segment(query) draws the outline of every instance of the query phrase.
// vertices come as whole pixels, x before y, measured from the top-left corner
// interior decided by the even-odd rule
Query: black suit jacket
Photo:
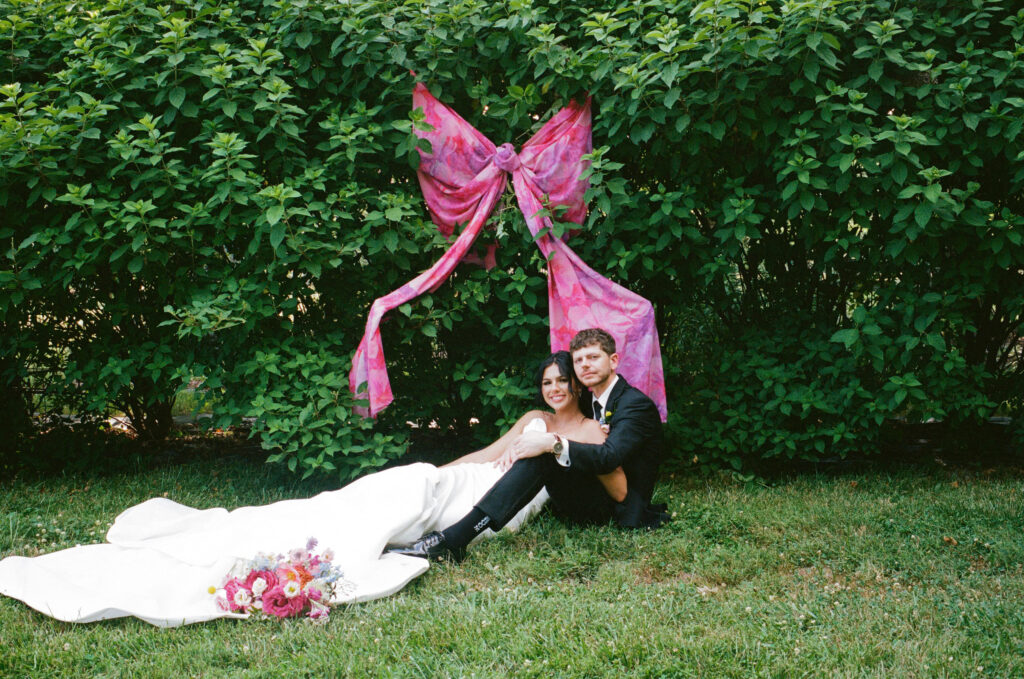
[[[569,441],[570,468],[583,472],[597,474],[609,473],[621,465],[625,473],[632,501],[645,508],[649,505],[663,457],[663,441],[660,415],[653,401],[641,391],[632,386],[620,375],[606,403],[605,410],[613,413],[606,418],[610,430],[603,444],[591,444]],[[599,414],[592,412],[593,396],[581,404],[584,414],[600,420]]]

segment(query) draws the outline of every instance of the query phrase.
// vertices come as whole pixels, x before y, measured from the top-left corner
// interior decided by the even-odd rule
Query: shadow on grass
[[[31,482],[57,477],[101,478],[192,465],[216,464],[260,469],[265,481],[313,493],[339,487],[343,483],[335,474],[323,473],[301,481],[282,464],[265,464],[269,451],[263,450],[247,428],[208,432],[192,426],[172,431],[171,436],[163,441],[147,441],[115,429],[88,423],[75,426],[60,425],[24,437],[14,444],[0,449],[0,477]],[[806,475],[833,477],[894,473],[931,474],[945,469],[949,472],[1024,475],[1024,453],[1016,444],[1008,422],[992,422],[980,428],[953,430],[941,424],[892,424],[887,431],[880,452],[839,458],[754,460],[742,474],[706,468],[670,454],[662,468],[663,476],[697,477],[731,475],[738,481],[773,484]],[[387,462],[386,468],[418,462],[442,465],[477,448],[474,443],[442,429],[410,429],[410,447],[404,456]]]

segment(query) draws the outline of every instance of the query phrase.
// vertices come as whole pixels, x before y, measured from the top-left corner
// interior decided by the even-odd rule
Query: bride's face
[[[577,396],[573,393],[570,377],[561,375],[557,364],[551,364],[545,368],[542,378],[541,387],[542,396],[546,404],[554,410],[558,410],[574,404]]]

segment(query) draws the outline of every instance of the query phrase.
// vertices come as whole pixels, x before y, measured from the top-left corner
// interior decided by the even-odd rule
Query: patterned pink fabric
[[[566,206],[562,220],[581,224],[586,213],[584,197],[588,182],[579,178],[589,165],[583,156],[592,150],[590,102],[574,102],[560,111],[529,140],[518,154],[510,143],[496,147],[456,113],[434,98],[421,82],[413,92],[413,107],[423,109],[432,131],[416,133],[430,142],[432,153],[422,152],[418,176],[432,219],[443,234],[453,235],[456,225],[466,224],[452,246],[432,268],[372,304],[363,338],[354,356],[349,385],[354,392],[365,383],[368,392],[370,416],[374,416],[393,400],[378,327],[384,314],[426,291],[437,289],[464,256],[490,215],[506,184],[506,173],[510,173],[519,205],[533,236],[551,225],[551,218],[536,215],[545,207]],[[664,421],[667,415],[662,363],[653,307],[648,300],[612,282],[588,267],[565,243],[546,234],[536,242],[547,259],[551,351],[567,349],[572,337],[581,329],[599,326],[614,336],[620,357],[618,373],[654,400]]]

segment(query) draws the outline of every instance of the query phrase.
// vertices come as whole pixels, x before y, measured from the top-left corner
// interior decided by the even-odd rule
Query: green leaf
[[[277,250],[284,240],[286,233],[286,228],[284,223],[278,223],[272,228],[269,239],[270,244],[272,249]]]
[[[662,79],[666,86],[671,86],[675,79],[679,71],[679,63],[673,62],[663,67],[660,74]]]
[[[119,259],[127,250],[130,247],[127,243],[117,248],[109,257],[109,262],[112,263]]]
[[[800,198],[800,204],[804,211],[810,211],[813,209],[815,202],[815,196],[811,192],[807,191],[802,191]]]
[[[906,162],[897,162],[892,166],[891,175],[894,182],[898,185],[903,185],[908,175],[908,170]],[[903,198],[902,192],[899,198]]]
[[[176,109],[180,109],[186,97],[186,91],[184,87],[176,86],[169,92],[168,99],[169,103]]]
[[[860,334],[858,330],[854,328],[850,328],[837,331],[830,337],[830,342],[843,343],[847,349],[848,349],[859,340]]]
[[[312,34],[308,31],[303,31],[296,36],[296,45],[301,49],[306,49],[311,44],[312,40]]]
[[[224,114],[230,118],[234,118],[238,108],[238,104],[233,101],[226,101],[222,104],[221,109]]]
[[[925,341],[937,351],[944,354],[946,352],[947,348],[944,338],[938,333],[931,333],[926,336]]]
[[[924,228],[929,222],[931,218],[933,209],[931,203],[923,202],[918,204],[914,211],[915,221],[919,227]]]
[[[138,273],[142,269],[144,261],[141,256],[135,255],[129,262],[127,266],[127,270],[131,273]]]
[[[812,82],[816,82],[820,67],[820,62],[815,58],[809,58],[804,65],[804,73],[808,80]]]
[[[280,204],[275,204],[268,208],[265,213],[265,217],[268,223],[272,226],[278,223],[283,218],[285,207]]]

